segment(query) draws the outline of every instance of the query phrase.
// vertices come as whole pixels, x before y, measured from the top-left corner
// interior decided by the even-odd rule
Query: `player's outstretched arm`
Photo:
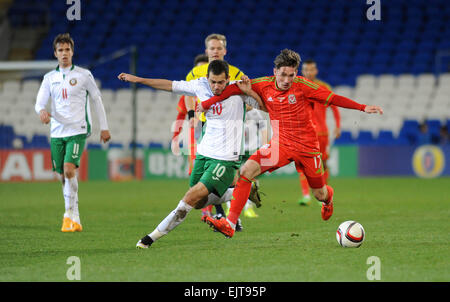
[[[164,79],[159,79],[143,78],[139,77],[129,74],[125,73],[121,73],[118,77],[119,80],[127,82],[137,83],[145,85],[159,90],[163,90],[171,92],[172,90],[172,81]]]
[[[232,85],[228,85],[222,93],[221,95],[211,97],[211,98],[198,104],[197,109],[198,112],[203,112],[207,111],[210,107],[216,103],[220,102],[232,96],[233,95],[239,95],[244,94],[236,84],[230,84]]]
[[[333,94],[329,100],[329,104],[344,108],[358,110],[371,114],[372,113],[376,113],[383,114],[383,111],[381,107],[377,106],[370,105],[360,104],[348,98],[339,95]]]

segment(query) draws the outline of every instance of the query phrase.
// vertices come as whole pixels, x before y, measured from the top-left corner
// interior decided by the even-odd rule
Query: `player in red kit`
[[[189,118],[194,117],[194,110],[187,110],[185,96],[181,96],[178,103],[177,108],[178,114],[175,123],[175,127],[172,139],[171,146],[172,152],[175,154],[179,154],[179,136],[182,130],[183,124],[187,114]],[[192,130],[190,141],[189,149],[191,152],[191,156],[189,156],[189,176],[191,173],[192,169],[196,151],[196,145],[194,135],[194,130]],[[208,63],[208,56],[204,54],[200,54],[195,57],[194,62],[194,67],[203,65]],[[196,125],[194,121],[192,126]]]
[[[329,133],[326,118],[327,109],[331,107],[336,125],[334,132],[335,139],[340,137],[340,115],[338,107],[332,105],[328,107],[315,103],[313,106],[313,121],[315,125],[317,134],[318,136],[320,151],[322,155],[322,160],[324,171],[325,184],[328,184],[328,180],[329,172],[327,162],[329,155]],[[302,73],[305,78],[331,91],[331,87],[326,83],[317,78],[318,71],[316,62],[312,60],[305,60],[302,65]],[[311,201],[309,185],[304,173],[299,173],[299,178],[303,196],[299,199],[298,203],[301,205],[308,205]]]
[[[249,196],[252,180],[257,176],[268,171],[273,171],[294,161],[298,171],[303,171],[316,199],[323,203],[321,213],[323,220],[328,220],[333,212],[333,189],[324,183],[323,168],[318,139],[312,119],[313,109],[313,102],[328,106],[332,104],[341,107],[363,111],[367,113],[382,113],[381,107],[359,104],[349,99],[338,95],[304,78],[297,75],[300,59],[299,54],[291,50],[285,49],[275,58],[274,76],[258,78],[242,85],[231,85],[218,97],[214,97],[202,103],[198,110],[208,109],[211,105],[235,94],[249,93],[251,89],[259,94],[270,116],[273,134],[270,143],[262,147],[251,156],[241,169],[240,176],[233,193],[229,214],[226,218],[216,219],[205,216],[203,220],[218,231],[228,237],[232,237],[237,220]]]

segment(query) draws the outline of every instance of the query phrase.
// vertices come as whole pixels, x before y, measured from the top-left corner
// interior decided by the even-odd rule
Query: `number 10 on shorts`
[[[218,163],[214,169],[212,173],[214,175],[213,178],[213,179],[217,180],[223,176],[227,168],[219,163]]]

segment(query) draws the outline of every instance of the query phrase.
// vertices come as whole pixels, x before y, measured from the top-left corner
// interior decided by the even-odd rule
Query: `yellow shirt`
[[[197,79],[202,77],[206,77],[209,64],[209,63],[203,65],[194,67],[187,75],[186,77],[186,81],[189,81]],[[244,74],[240,69],[232,65],[229,65],[229,71],[230,81],[234,81],[242,79],[241,78]],[[203,112],[200,117],[200,120],[203,122],[207,121]],[[197,99],[198,104],[201,101]]]

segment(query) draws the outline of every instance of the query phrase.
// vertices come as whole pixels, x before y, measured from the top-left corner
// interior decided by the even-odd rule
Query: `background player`
[[[224,58],[227,53],[227,41],[225,35],[216,33],[212,33],[205,38],[205,53],[208,57],[209,62],[216,60],[224,60]],[[204,64],[193,68],[186,76],[186,82],[207,76],[208,64]],[[240,80],[244,74],[240,69],[232,65],[229,65],[229,71],[230,81]],[[187,112],[191,112],[191,110],[195,110],[194,104],[200,100],[195,100],[195,97],[189,96],[185,96]],[[220,204],[215,206],[217,214],[225,215],[224,210]],[[212,205],[202,210],[202,214],[212,215]],[[191,113],[190,113],[189,120],[190,127],[194,127],[194,118]],[[202,122],[202,126],[206,121],[204,113],[201,113],[198,118]],[[195,153],[191,150],[191,161],[193,160]]]
[[[183,127],[183,123],[185,119],[186,115],[188,115],[188,111],[186,107],[185,98],[187,96],[181,96],[179,100],[177,108],[178,114],[176,119],[175,126],[171,143],[171,149],[174,154],[179,154],[179,136],[181,132]],[[194,62],[194,67],[200,66],[209,63],[208,56],[205,54],[200,54],[195,57]],[[189,157],[189,176],[191,172],[193,165],[192,157]],[[194,115],[193,111],[189,114],[193,116]],[[195,142],[190,143],[196,143]]]
[[[268,171],[273,171],[294,161],[297,169],[304,171],[316,199],[323,203],[321,213],[323,220],[328,220],[333,212],[333,188],[325,184],[317,135],[312,120],[312,107],[311,102],[317,102],[327,105],[334,104],[341,107],[363,111],[369,113],[383,113],[380,107],[359,104],[345,97],[337,95],[302,77],[297,77],[300,58],[299,54],[289,49],[285,49],[275,58],[274,76],[258,78],[251,81],[251,85],[246,85],[244,92],[252,89],[260,95],[269,113],[272,125],[273,135],[270,144],[264,146],[251,156],[241,169],[241,173],[234,192],[229,215],[218,220],[205,216],[204,221],[228,237],[233,237],[236,222],[248,198],[251,187],[251,180],[257,176]],[[221,96],[213,98],[202,103],[199,109],[204,109],[233,94],[244,93],[235,85],[230,85]]]
[[[206,130],[203,138],[199,145],[193,171],[190,177],[190,188],[179,203],[176,209],[169,214],[157,227],[152,233],[143,237],[137,244],[137,248],[148,248],[152,243],[168,233],[183,221],[188,213],[194,208],[202,208],[208,200],[208,195],[214,193],[220,197],[227,191],[234,178],[240,163],[239,159],[242,141],[243,123],[246,109],[245,102],[251,102],[253,107],[258,107],[257,101],[248,97],[237,96],[228,98],[225,102],[211,108],[206,114],[210,125]],[[229,82],[228,64],[222,60],[214,60],[209,65],[207,73],[208,77],[190,81],[172,81],[161,79],[146,79],[123,73],[117,77],[124,81],[140,83],[156,89],[160,89],[180,94],[195,96],[203,101],[215,95],[220,95]],[[250,89],[248,93],[261,102],[259,96]]]
[[[327,107],[317,103],[313,103],[313,119],[318,137],[324,171],[325,183],[328,184],[329,170],[327,165],[327,161],[329,157],[329,135],[326,118]],[[304,61],[302,65],[302,73],[304,77],[322,87],[331,91],[331,86],[325,82],[322,81],[317,78],[318,70],[316,62],[310,59]],[[298,201],[300,205],[306,205],[310,203],[311,198],[309,193],[310,189],[306,178],[303,173],[299,173],[299,177],[303,195]],[[339,138],[341,133],[340,126],[340,115],[338,107],[332,105],[328,107],[332,109],[332,110],[336,125],[334,132],[334,138]]]
[[[54,40],[53,44],[54,54],[58,61],[56,69],[45,74],[36,98],[35,110],[39,115],[42,123],[51,124],[51,154],[53,170],[60,174],[63,187],[63,192],[65,203],[65,210],[61,232],[69,232],[82,231],[82,226],[80,221],[78,205],[78,184],[76,170],[79,166],[86,139],[91,134],[91,119],[89,103],[93,104],[99,120],[101,132],[99,137],[105,144],[111,138],[101,97],[100,92],[90,71],[73,65],[72,60],[74,52],[74,42],[68,33],[58,35]],[[46,111],[45,107],[50,97],[52,101],[51,114]]]

